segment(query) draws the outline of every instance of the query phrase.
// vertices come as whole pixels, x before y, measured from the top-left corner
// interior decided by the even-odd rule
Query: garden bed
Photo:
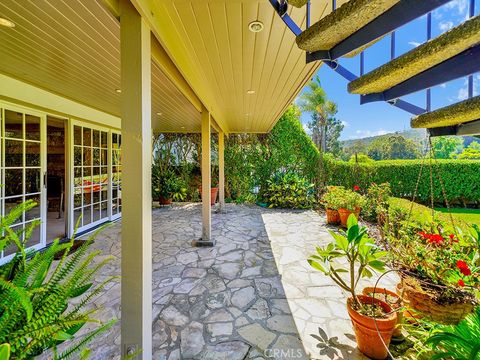
[[[470,99],[426,113],[412,118],[411,125],[414,128],[431,128],[447,126],[453,126],[480,119],[480,96],[477,96]]]
[[[382,92],[438,64],[464,51],[480,42],[480,17],[477,16],[453,29],[430,41],[421,45],[414,49],[382,66],[349,83],[348,90],[350,93],[361,94],[366,94]]]
[[[398,0],[350,0],[323,18],[297,37],[296,41],[299,48],[311,52],[322,50],[329,50],[342,41],[360,29],[400,1]]]

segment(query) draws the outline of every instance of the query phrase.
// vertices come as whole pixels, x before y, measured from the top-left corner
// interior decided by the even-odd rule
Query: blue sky
[[[409,129],[411,114],[383,102],[360,105],[359,96],[348,94],[346,89],[349,82],[326,66],[322,66],[317,73],[320,77],[323,86],[329,99],[337,103],[339,110],[337,117],[344,122],[345,127],[341,138],[345,140],[365,137]],[[454,0],[432,12],[432,36],[435,37],[461,23],[467,18],[469,0]],[[427,40],[427,26],[426,15],[396,30],[396,57],[412,49]],[[467,79],[463,78],[432,88],[432,109],[442,107],[467,98]],[[365,72],[370,71],[388,61],[390,57],[390,37],[388,36],[365,51]],[[402,99],[425,108],[425,91],[409,95]],[[354,73],[359,75],[359,56],[353,59],[341,59],[340,63]],[[479,94],[480,84],[480,73],[476,73],[474,80],[474,95]],[[305,124],[309,121],[311,114],[303,113],[301,121]],[[475,0],[475,14],[480,14],[480,0]]]

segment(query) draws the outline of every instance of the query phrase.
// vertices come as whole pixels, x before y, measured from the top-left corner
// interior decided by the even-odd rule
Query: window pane
[[[100,165],[100,149],[95,149],[97,148],[93,149],[93,165],[98,166]]]
[[[83,205],[89,205],[91,204],[92,196],[92,189],[91,187],[87,187],[83,189],[84,193],[83,194]]]
[[[92,222],[91,217],[92,215],[91,206],[88,206],[83,208],[83,224],[84,226],[91,223]]]
[[[101,147],[107,149],[108,147],[107,137],[107,133],[102,131],[101,134]]]
[[[77,126],[74,126],[74,145],[82,145],[82,131],[81,127]]]
[[[106,149],[102,149],[101,152],[101,165],[105,166],[108,165],[108,151]]]
[[[23,141],[5,140],[5,167],[23,167]]]
[[[74,207],[81,207],[82,205],[82,189],[80,188],[75,188],[74,191]]]
[[[74,167],[74,186],[81,186],[82,182],[82,167]]]
[[[91,130],[87,128],[83,128],[83,145],[86,146],[91,146]]]
[[[40,118],[36,116],[26,114],[25,117],[25,127],[26,125],[25,133],[26,139],[31,140],[40,140]]]
[[[77,223],[79,220],[80,219],[80,222],[78,223],[78,227],[81,227],[82,225],[82,220],[80,218],[82,216],[82,209],[78,209],[74,210],[74,226],[77,226]]]
[[[18,195],[23,195],[23,169],[5,169],[5,195],[6,197]]]
[[[26,166],[40,166],[40,143],[27,141],[25,144],[26,146]]]
[[[10,138],[14,138],[23,139],[23,114],[15,112],[9,110],[5,110],[5,131],[4,136]]]
[[[81,147],[75,146],[74,149],[74,165],[77,166],[81,166],[82,164],[82,149]]]
[[[100,147],[100,132],[97,130],[93,130],[93,146],[96,147]]]
[[[92,157],[91,148],[85,147],[83,149],[83,164],[84,166],[88,166],[92,165]]]
[[[41,225],[37,224],[34,229],[29,239],[26,239],[26,246],[29,247],[31,247],[40,244],[40,226]],[[25,225],[26,229],[27,228],[33,225],[30,223]]]
[[[23,202],[23,198],[22,196],[14,198],[6,199],[5,200],[5,215],[8,215],[12,209]],[[18,223],[23,222],[23,216],[21,216],[15,220],[14,224]]]
[[[25,200],[32,200],[38,205],[33,208],[25,213],[25,221],[27,221],[35,219],[39,219],[41,215],[40,212],[40,195],[33,195],[31,196],[27,196],[26,195]]]
[[[40,175],[41,177],[40,169],[26,169],[25,176],[26,189],[26,193],[36,193],[41,191],[40,186]]]

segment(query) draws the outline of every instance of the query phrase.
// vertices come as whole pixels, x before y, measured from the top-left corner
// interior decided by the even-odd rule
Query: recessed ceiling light
[[[0,26],[8,27],[11,28],[15,27],[15,23],[13,23],[13,22],[9,20],[4,18],[0,18]]]
[[[264,24],[260,21],[256,20],[249,23],[248,27],[250,31],[256,33],[261,32],[264,28]]]
[[[181,129],[185,129],[185,126],[182,126]]]
[[[123,91],[120,89],[116,89],[115,90],[117,93],[121,93]]]
[[[161,116],[163,114],[161,112],[157,112],[156,114],[157,116]]]
[[[247,90],[247,94],[251,95],[254,94],[255,94],[255,90]]]
[[[246,113],[245,116],[250,116],[250,114],[248,113]]]

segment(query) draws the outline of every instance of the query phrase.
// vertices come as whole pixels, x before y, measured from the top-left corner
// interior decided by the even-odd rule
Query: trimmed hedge
[[[388,182],[391,186],[392,196],[411,199],[414,193],[421,166],[421,160],[401,160],[379,161],[372,163],[352,163],[327,159],[325,161],[327,185],[341,185],[352,188],[355,184],[366,190],[371,183],[381,183]],[[473,160],[437,160],[432,162],[434,203],[445,203],[439,179],[440,176],[445,187],[446,197],[450,203],[469,204],[480,202],[480,162]],[[429,161],[425,160],[421,178],[419,183],[416,201],[426,204],[430,204],[430,170]]]

